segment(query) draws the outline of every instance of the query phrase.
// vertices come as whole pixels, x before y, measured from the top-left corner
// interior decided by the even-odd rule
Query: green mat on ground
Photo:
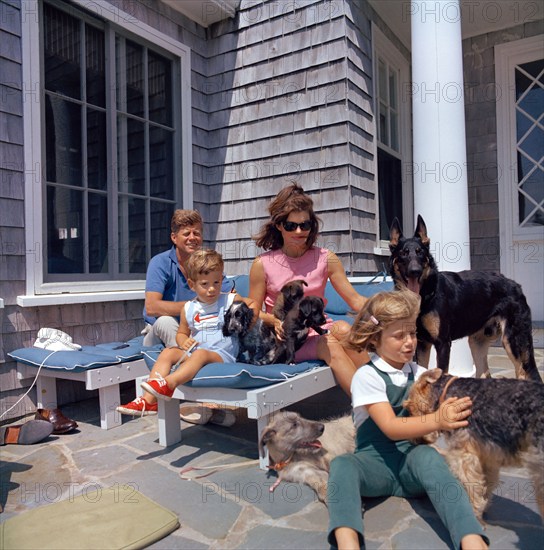
[[[178,517],[172,512],[159,505],[131,487],[118,485],[110,488],[94,488],[77,497],[42,506],[13,517],[0,524],[0,548],[5,550],[46,549],[58,550],[69,549],[138,549],[143,548],[164,537],[179,527]]]

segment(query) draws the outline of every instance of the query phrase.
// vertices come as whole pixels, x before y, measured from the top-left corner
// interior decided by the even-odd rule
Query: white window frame
[[[516,133],[515,86],[513,66],[543,58],[542,47],[542,35],[520,40],[495,46],[495,81],[497,92],[496,112],[497,124],[497,154],[498,166],[501,170],[498,180],[499,224],[499,230],[501,241],[506,243],[512,240],[535,241],[542,239],[543,231],[541,227],[519,227],[517,220],[519,219],[517,189],[516,181],[517,165],[516,145],[517,141]],[[501,272],[509,277],[513,276],[512,269],[515,253],[513,247],[506,246],[501,252],[500,259]]]
[[[385,240],[380,240],[379,231],[380,226],[379,211],[379,187],[377,167],[378,150],[379,98],[377,94],[378,64],[378,56],[386,60],[388,64],[398,70],[399,78],[398,114],[399,126],[399,151],[401,159],[402,194],[403,210],[402,214],[405,227],[413,227],[413,179],[411,173],[412,158],[411,103],[411,97],[409,93],[409,88],[402,88],[410,84],[410,73],[409,62],[377,26],[373,22],[372,29],[374,79],[375,137],[374,153],[376,166],[376,245],[374,249],[374,254],[386,256],[390,255],[389,242]],[[391,152],[388,147],[382,146],[386,151]]]
[[[42,152],[44,148],[43,109],[41,93],[43,70],[41,66],[40,43],[41,35],[38,4],[35,0],[23,0],[22,5],[22,49],[24,61],[22,65],[24,134],[24,164],[26,264],[26,295],[17,297],[17,304],[23,307],[28,306],[94,302],[140,299],[144,297],[145,279],[133,280],[56,282],[44,283],[43,269],[44,216],[43,209],[45,202],[42,183],[45,178],[45,170]],[[179,104],[181,151],[182,202],[185,208],[191,208],[193,203],[191,89],[190,48],[137,19],[133,16],[107,3],[90,3],[86,0],[73,0],[73,5],[92,10],[95,14],[142,39],[167,51],[179,59],[180,75]]]

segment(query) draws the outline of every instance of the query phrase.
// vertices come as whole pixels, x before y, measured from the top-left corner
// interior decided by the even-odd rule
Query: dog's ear
[[[250,327],[254,317],[254,311],[246,305],[246,309],[244,317],[244,321],[243,325],[246,330]]]
[[[294,283],[289,285],[290,296],[294,298],[296,298],[304,294],[304,291],[303,286],[308,286],[305,280],[296,280],[291,282]]]
[[[422,375],[427,383],[432,384],[436,383],[440,378],[444,372],[440,369],[438,368],[434,368],[429,370]]]
[[[319,314],[324,312],[324,302],[322,298],[318,297],[311,297],[313,298],[311,302],[312,304],[312,312],[315,314]]]
[[[231,317],[231,313],[230,308],[225,312],[223,321],[222,332],[223,336],[227,337],[231,335],[230,333],[229,326]]]
[[[422,217],[418,214],[417,222],[415,230],[414,237],[419,237],[422,242],[425,246],[430,246],[430,240],[427,234],[427,230],[426,225]]]
[[[266,429],[262,432],[261,437],[259,443],[259,448],[261,456],[264,456],[264,448],[267,443],[276,435],[276,430],[275,430],[271,428],[264,428]]]
[[[392,251],[398,244],[403,235],[398,218],[395,217],[391,225],[390,230],[390,241],[389,246]]]
[[[307,299],[303,299],[299,304],[299,310],[303,317],[307,318],[311,315],[313,308],[312,304],[312,300]]]

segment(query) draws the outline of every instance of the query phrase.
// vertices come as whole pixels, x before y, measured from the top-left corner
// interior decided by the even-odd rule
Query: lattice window
[[[544,76],[544,58],[515,66],[516,118],[517,187],[518,205],[518,221],[520,227],[544,226]]]

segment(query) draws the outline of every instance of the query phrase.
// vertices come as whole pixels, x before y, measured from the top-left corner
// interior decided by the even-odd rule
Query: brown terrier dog
[[[498,483],[500,467],[521,466],[528,468],[534,484],[534,493],[543,519],[544,510],[544,385],[538,382],[510,379],[483,379],[459,378],[445,374],[437,368],[426,372],[414,383],[404,405],[412,416],[425,415],[437,411],[444,400],[450,397],[470,397],[472,401],[472,413],[468,418],[469,426],[444,433],[446,449],[438,449],[444,456],[454,474],[465,487],[477,517],[481,522],[484,511],[488,504],[493,490]],[[430,442],[428,435],[423,442]]]

